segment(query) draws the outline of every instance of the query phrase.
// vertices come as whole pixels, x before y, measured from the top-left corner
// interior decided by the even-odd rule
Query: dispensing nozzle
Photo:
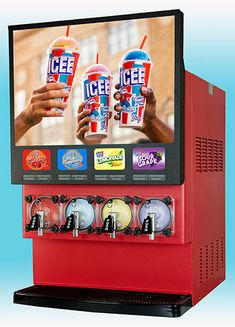
[[[116,238],[117,225],[116,212],[111,212],[110,214],[112,218],[112,223],[113,221],[112,225],[113,229],[111,233],[110,234],[110,238],[114,239],[115,238]]]
[[[150,219],[151,223],[151,233],[149,234],[149,238],[150,240],[154,240],[155,239],[156,225],[155,213],[150,213],[148,214],[151,220]]]
[[[43,236],[44,224],[44,218],[45,214],[43,210],[39,210],[38,212],[37,210],[38,220],[38,236]]]
[[[79,236],[80,222],[80,212],[78,211],[73,211],[73,213],[72,213],[74,217],[74,222],[73,226],[74,224],[73,228],[74,226],[73,231],[73,237],[77,237]]]

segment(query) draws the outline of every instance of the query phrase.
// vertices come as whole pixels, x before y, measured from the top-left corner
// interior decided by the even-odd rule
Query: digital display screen
[[[178,11],[163,12],[76,20],[72,21],[21,25],[9,27],[10,51],[11,105],[12,161],[22,162],[13,172],[13,182],[23,183],[50,182],[102,182],[108,179],[102,177],[106,170],[119,177],[112,181],[126,183],[130,172],[137,176],[134,183],[142,180],[137,178],[140,172],[152,172],[153,181],[167,181],[167,161],[173,152],[178,152],[180,144],[180,122],[183,110],[179,105],[183,95],[179,92],[183,71],[182,44],[182,13]],[[97,171],[97,177],[91,181],[89,175]],[[153,179],[156,172],[159,178]],[[75,171],[77,179],[73,176]]]

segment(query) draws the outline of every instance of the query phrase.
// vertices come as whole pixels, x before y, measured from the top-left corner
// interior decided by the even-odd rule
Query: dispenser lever
[[[38,230],[39,222],[39,215],[37,213],[33,216],[32,216],[29,224],[26,224],[25,229],[26,232]]]
[[[149,234],[149,238],[150,240],[154,240],[155,239],[156,225],[155,213],[149,213],[147,217],[144,219],[141,231],[141,234]]]
[[[113,230],[113,219],[111,215],[110,215],[106,218],[105,218],[102,228],[102,233],[111,233]]]
[[[74,215],[72,214],[66,218],[66,220],[65,224],[60,227],[60,231],[63,232],[73,231],[74,227]]]
[[[117,213],[113,212],[112,213],[111,212],[107,218],[105,218],[102,228],[102,233],[110,233],[110,237],[113,238],[117,237],[116,236],[117,227],[116,214]]]

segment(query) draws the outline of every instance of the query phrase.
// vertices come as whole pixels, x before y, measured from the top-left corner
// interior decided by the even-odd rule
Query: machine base
[[[58,308],[65,309],[85,311],[111,313],[128,314],[154,316],[173,317],[179,317],[192,307],[192,300],[191,295],[168,294],[160,293],[155,293],[128,291],[113,290],[91,289],[66,287],[48,286],[43,286],[36,285],[14,292],[14,303],[44,307]]]

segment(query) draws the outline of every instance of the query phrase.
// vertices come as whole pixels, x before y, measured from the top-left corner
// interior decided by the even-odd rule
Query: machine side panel
[[[225,165],[224,161],[225,155],[225,92],[192,74],[187,72],[186,75],[186,102],[187,106],[185,112],[185,137],[186,141],[185,156],[186,170],[185,168],[186,208],[186,215],[191,215],[192,219],[192,251],[193,285],[193,304],[195,304],[221,282],[225,279],[225,253],[224,249],[225,243]]]
[[[34,268],[34,284],[39,285],[64,286],[107,289],[128,290],[170,293],[171,294],[191,294],[191,244],[183,245],[132,244],[127,244],[117,241],[110,243],[85,241],[83,242],[55,240],[43,240],[33,239]]]

